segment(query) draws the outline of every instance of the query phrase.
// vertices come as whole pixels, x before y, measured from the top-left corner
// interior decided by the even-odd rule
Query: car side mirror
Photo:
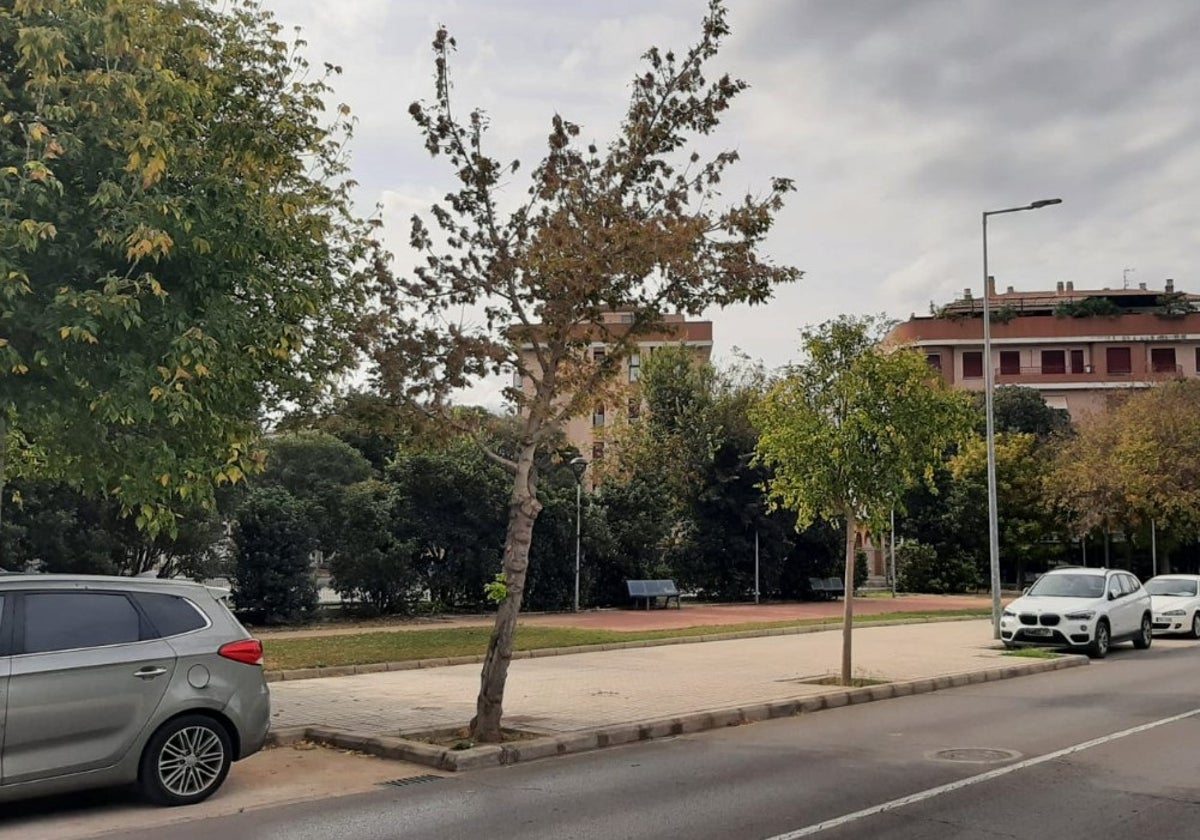
[[[1115,600],[1118,594],[1110,589],[1107,594],[1108,601]]]

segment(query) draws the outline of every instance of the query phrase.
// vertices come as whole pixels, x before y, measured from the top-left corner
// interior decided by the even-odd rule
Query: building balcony
[[[1062,318],[1049,315],[1020,316],[1011,321],[992,323],[992,342],[1012,343],[1076,341],[1119,343],[1192,341],[1200,334],[1200,311],[1178,318],[1166,318],[1152,314],[1126,314],[1112,317]],[[916,317],[897,326],[889,335],[889,341],[895,344],[936,345],[941,343],[962,344],[982,341],[982,323],[981,317],[949,318]]]
[[[1101,371],[1089,364],[1081,370],[1065,370],[1055,367],[1032,366],[1016,368],[1008,367],[995,369],[995,382],[999,385],[1034,384],[1046,386],[1064,384],[1157,382],[1184,377],[1184,371],[1181,365],[1166,366],[1160,365],[1151,370],[1133,371]],[[977,379],[982,383],[982,376]]]

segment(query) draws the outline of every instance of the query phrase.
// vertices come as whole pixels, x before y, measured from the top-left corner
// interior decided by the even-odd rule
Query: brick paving
[[[811,633],[514,660],[510,669],[505,708],[507,722],[556,733],[800,697],[829,691],[829,687],[806,684],[802,680],[834,674],[840,669],[841,631]],[[471,719],[479,686],[479,664],[272,683],[273,726],[319,725],[355,732],[381,734],[464,725]],[[985,619],[941,623],[857,628],[854,632],[854,676],[891,681],[928,678],[1007,667],[1014,663],[991,638],[991,624]],[[775,615],[786,609],[809,605],[782,605]],[[737,608],[691,608],[733,610]]]

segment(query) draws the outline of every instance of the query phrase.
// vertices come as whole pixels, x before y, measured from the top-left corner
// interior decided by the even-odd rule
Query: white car
[[[1194,638],[1200,638],[1200,575],[1159,575],[1147,582],[1146,589],[1150,593],[1153,607],[1153,628],[1155,634],[1189,634]]]
[[[1104,658],[1114,643],[1130,639],[1139,650],[1150,647],[1153,635],[1151,596],[1134,575],[1120,570],[1069,567],[1050,570],[1004,609],[1001,619],[1001,639],[1007,647],[1044,646],[1085,649],[1092,658]]]

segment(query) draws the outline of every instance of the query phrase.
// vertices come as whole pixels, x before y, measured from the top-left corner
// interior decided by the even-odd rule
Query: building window
[[[1197,347],[1195,351],[1196,361],[1196,372],[1200,375],[1200,347]]]
[[[1075,349],[1070,351],[1070,369],[1072,374],[1080,374],[1085,372],[1084,351],[1080,349]]]
[[[1020,357],[1020,351],[1002,351],[999,353],[1000,371],[1001,375],[1019,375],[1021,372]]]
[[[593,427],[603,427],[605,424],[605,408],[602,404],[595,406],[593,414]]]
[[[979,378],[983,376],[983,365],[982,352],[978,351],[967,351],[962,354],[963,378]]]
[[[628,365],[628,378],[630,383],[637,383],[640,379],[640,354],[634,353],[630,355]]]
[[[594,442],[592,448],[592,462],[603,460],[605,446],[604,442]]]
[[[628,401],[628,420],[633,421],[640,419],[641,400],[640,396],[631,396]]]
[[[592,350],[592,358],[594,362],[599,363],[603,362],[607,355],[605,347],[594,347]]]
[[[1131,349],[1128,347],[1110,347],[1106,349],[1106,370],[1108,374],[1125,375],[1131,374],[1132,370],[1131,359]]]
[[[1066,374],[1066,363],[1065,352],[1062,350],[1045,350],[1041,352],[1041,372],[1044,374]]]
[[[931,353],[926,355],[926,360],[930,368],[934,370],[941,371],[942,369],[941,353]]]
[[[1152,370],[1157,373],[1173,373],[1177,371],[1175,348],[1151,348],[1151,362]]]

